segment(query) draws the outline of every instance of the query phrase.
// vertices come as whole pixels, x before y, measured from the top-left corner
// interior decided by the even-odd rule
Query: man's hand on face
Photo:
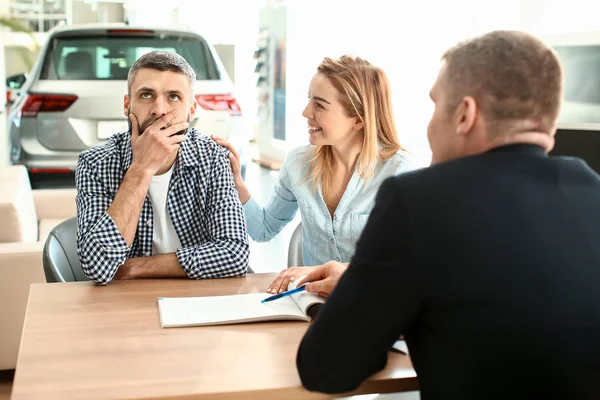
[[[349,263],[342,263],[334,261],[330,261],[320,266],[314,267],[304,278],[297,282],[297,286],[300,286],[305,283],[309,282],[306,287],[307,292],[315,293],[322,297],[327,297],[334,290],[342,276],[348,267]]]
[[[185,130],[190,124],[186,121],[182,121],[178,111],[174,110],[157,119],[148,126],[143,132],[139,132],[139,123],[137,117],[131,112],[129,116],[132,128],[131,138],[133,157],[132,165],[144,173],[154,175],[164,165],[171,154],[179,148],[179,144],[186,139],[186,135],[176,135],[177,132]]]

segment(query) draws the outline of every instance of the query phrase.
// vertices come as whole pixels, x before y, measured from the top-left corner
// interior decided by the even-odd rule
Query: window
[[[44,32],[48,31],[61,23],[66,23],[67,19],[66,0],[13,0],[4,2],[8,7],[8,12],[10,16],[20,20],[34,32]]]
[[[207,45],[202,39],[193,37],[171,37],[162,35],[151,37],[122,36],[114,37],[107,36],[79,37],[59,37],[54,40],[46,56],[40,79],[53,80],[126,80],[130,66],[142,55],[155,50],[163,50],[175,52],[184,57],[196,73],[198,80],[214,80],[220,78],[214,59]]]

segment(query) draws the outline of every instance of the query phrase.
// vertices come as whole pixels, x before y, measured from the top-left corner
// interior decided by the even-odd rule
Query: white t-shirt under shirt
[[[182,246],[175,230],[167,208],[167,196],[170,180],[174,169],[175,163],[165,174],[153,176],[148,192],[152,206],[153,214],[153,226],[152,249],[152,254],[154,255],[172,253]]]

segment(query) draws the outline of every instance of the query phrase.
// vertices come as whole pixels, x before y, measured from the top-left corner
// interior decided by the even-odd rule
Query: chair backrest
[[[47,282],[62,282],[85,281],[89,280],[83,273],[77,251],[77,218],[73,217],[64,221],[55,227],[50,233],[45,243],[43,254],[43,266]]]
[[[303,266],[302,247],[303,240],[302,239],[303,232],[302,229],[302,222],[300,222],[292,234],[290,241],[288,252],[288,267],[299,266]]]

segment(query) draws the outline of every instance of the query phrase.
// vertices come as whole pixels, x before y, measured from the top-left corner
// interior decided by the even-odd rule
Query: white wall
[[[522,29],[538,35],[546,35],[600,31],[600,3],[596,1],[586,0],[521,0],[521,12],[520,25]]]
[[[235,51],[235,79],[236,97],[242,108],[243,113],[250,119],[256,114],[255,101],[255,84],[253,55],[256,43],[258,31],[258,0],[206,0],[186,1],[180,0],[178,14],[179,23],[188,26],[202,35],[213,44],[227,44],[234,45]]]
[[[124,11],[123,4],[119,3],[103,2],[91,3],[80,0],[72,0],[72,23],[75,24],[101,23],[124,22]]]

